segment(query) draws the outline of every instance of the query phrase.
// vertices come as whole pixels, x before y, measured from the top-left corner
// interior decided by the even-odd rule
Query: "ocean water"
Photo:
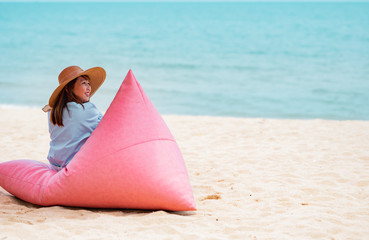
[[[220,116],[309,119],[319,118],[328,119],[369,119],[369,3],[0,3],[0,104],[23,105],[42,108],[57,85],[57,78],[61,70],[70,65],[78,65],[85,69],[96,66],[104,67],[107,72],[107,80],[92,100],[102,111],[106,110],[129,69],[131,69],[149,97],[161,114],[215,115]]]

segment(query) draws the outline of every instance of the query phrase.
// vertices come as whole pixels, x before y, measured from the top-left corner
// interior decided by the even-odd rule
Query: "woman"
[[[42,109],[48,113],[49,132],[51,137],[48,159],[53,170],[58,171],[65,167],[71,161],[74,156],[86,141],[97,126],[103,116],[93,103],[89,102],[91,97],[103,83],[107,74],[104,69],[100,67],[93,68],[83,71],[79,66],[71,66],[64,69],[59,76],[59,85],[52,94],[49,100],[49,104]]]

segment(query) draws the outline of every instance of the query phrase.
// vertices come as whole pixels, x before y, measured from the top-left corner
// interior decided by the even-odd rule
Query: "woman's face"
[[[83,102],[88,102],[90,98],[91,88],[89,80],[86,79],[80,76],[81,77],[78,77],[74,85],[72,90],[76,97]]]

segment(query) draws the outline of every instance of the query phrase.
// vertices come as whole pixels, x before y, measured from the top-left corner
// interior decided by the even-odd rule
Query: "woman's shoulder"
[[[88,102],[81,104],[74,102],[68,102],[67,105],[69,112],[68,116],[69,115],[72,117],[83,118],[95,115],[100,113],[100,112],[93,103],[89,102]]]
[[[74,102],[69,102],[67,103],[68,109],[72,110],[72,109],[76,110],[80,110],[83,109],[81,110],[85,109],[83,110],[95,108],[97,107],[92,103],[90,102],[86,102],[82,104]]]

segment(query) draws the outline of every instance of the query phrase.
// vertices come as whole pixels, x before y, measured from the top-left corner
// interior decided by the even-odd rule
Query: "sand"
[[[369,231],[369,121],[291,120],[255,119],[197,116],[163,116],[178,143],[185,159],[198,208],[197,212],[177,212],[130,210],[115,210],[76,208],[56,206],[50,207],[41,207],[18,200],[0,187],[0,239],[187,239],[368,239]],[[2,106],[0,122],[0,162],[26,158],[46,162],[49,139],[45,114],[40,109],[6,107]]]

